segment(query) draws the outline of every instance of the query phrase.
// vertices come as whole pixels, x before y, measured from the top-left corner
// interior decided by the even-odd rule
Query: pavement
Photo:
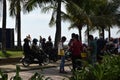
[[[29,80],[29,79],[35,72],[39,72],[39,73],[44,75],[48,77],[51,77],[52,79],[53,80],[63,80],[63,78],[65,78],[64,80],[70,80],[64,76],[71,76],[72,74],[70,69],[71,61],[66,61],[65,64],[65,69],[68,73],[67,74],[63,74],[59,73],[59,68],[60,60],[59,60],[56,62],[51,62],[47,65],[38,66],[40,65],[38,64],[32,64],[28,67],[24,67],[20,62],[20,59],[22,58],[14,58],[10,59],[12,58],[8,58],[6,59],[0,59],[0,69],[4,72],[8,74],[9,78],[8,80],[10,80],[10,79],[14,74],[15,76],[16,70],[16,65],[20,66],[20,74],[19,72],[20,76],[24,79],[22,80]]]

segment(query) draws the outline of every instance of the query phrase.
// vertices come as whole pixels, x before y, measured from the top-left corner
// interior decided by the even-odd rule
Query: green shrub
[[[35,72],[33,76],[30,76],[32,77],[28,80],[53,80],[49,77],[46,77],[43,75],[36,72],[36,74]],[[10,80],[23,80],[19,74],[20,70],[20,68],[17,64],[16,67],[16,75],[11,77]],[[4,73],[1,69],[0,71],[0,80],[8,80],[8,74]]]
[[[118,55],[109,55],[111,56],[107,55],[103,57],[103,62],[105,69],[105,76],[106,80],[120,80],[120,56]]]
[[[30,76],[32,77],[28,80],[53,80],[49,77],[47,77],[47,78],[43,75],[36,72],[33,76]]]
[[[73,71],[73,75],[74,74],[70,79],[71,80],[120,80],[120,56],[118,55],[105,55],[103,58],[102,63],[97,63],[95,64],[97,65],[93,66],[90,64],[86,65],[85,67],[80,70]]]
[[[20,68],[17,64],[16,67],[16,75],[10,78],[12,79],[9,80],[23,80],[20,76],[19,74],[20,70]]]
[[[120,56],[118,55],[105,55],[103,58],[102,63],[96,63],[95,66],[91,66],[93,65],[86,63],[88,62],[83,61],[86,65],[80,70],[71,71],[73,72],[73,73],[72,77],[69,77],[69,80],[120,80]],[[46,77],[43,75],[36,72],[37,73],[33,74],[29,80],[53,80],[49,77]],[[16,75],[12,77],[11,76],[11,80],[24,80],[20,77],[19,73],[20,71],[20,67],[18,66],[16,66]],[[8,75],[6,74],[1,70],[0,71],[0,76],[2,80],[8,80]]]
[[[1,69],[0,71],[0,80],[8,80],[8,74],[4,73]]]
[[[14,57],[22,57],[23,55],[23,51],[7,51],[6,54],[2,53],[2,51],[0,51],[0,57],[2,58],[11,57],[9,58]]]

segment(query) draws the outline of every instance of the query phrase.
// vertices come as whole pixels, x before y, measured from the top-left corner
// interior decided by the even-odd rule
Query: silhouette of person
[[[106,47],[106,40],[104,40],[102,35],[103,35],[101,32],[100,37],[97,41],[97,59],[99,63],[102,59],[103,54],[104,56],[104,51]]]
[[[24,39],[23,50],[25,57],[29,57],[30,53],[30,47],[29,42],[31,42],[27,39],[29,38],[26,38]]]
[[[42,48],[42,36],[40,36],[39,39],[39,47]]]
[[[25,37],[29,40],[29,44],[31,45],[31,37],[29,33],[28,36]]]
[[[39,63],[39,65],[42,65],[43,60],[41,55],[40,54],[40,49],[38,45],[37,44],[38,40],[35,38],[34,37],[33,42],[31,46],[31,51],[33,56],[38,59]]]
[[[42,50],[45,51],[46,51],[46,40],[47,39],[43,38],[41,44]]]
[[[48,41],[46,43],[46,47],[45,51],[49,56],[50,60],[52,60],[54,54],[53,51],[53,44],[51,40],[52,40],[50,35],[48,38]]]

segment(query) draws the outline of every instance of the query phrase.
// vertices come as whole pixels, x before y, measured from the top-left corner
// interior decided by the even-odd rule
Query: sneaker
[[[67,74],[67,72],[65,71],[60,71],[59,73]]]
[[[42,63],[39,63],[39,66],[42,66]]]

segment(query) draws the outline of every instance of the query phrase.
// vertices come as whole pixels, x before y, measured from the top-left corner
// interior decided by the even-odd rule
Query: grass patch
[[[8,57],[11,58],[18,57],[22,57],[23,55],[23,51],[6,51],[6,54],[2,53],[2,51],[0,51],[0,58],[4,58]]]

